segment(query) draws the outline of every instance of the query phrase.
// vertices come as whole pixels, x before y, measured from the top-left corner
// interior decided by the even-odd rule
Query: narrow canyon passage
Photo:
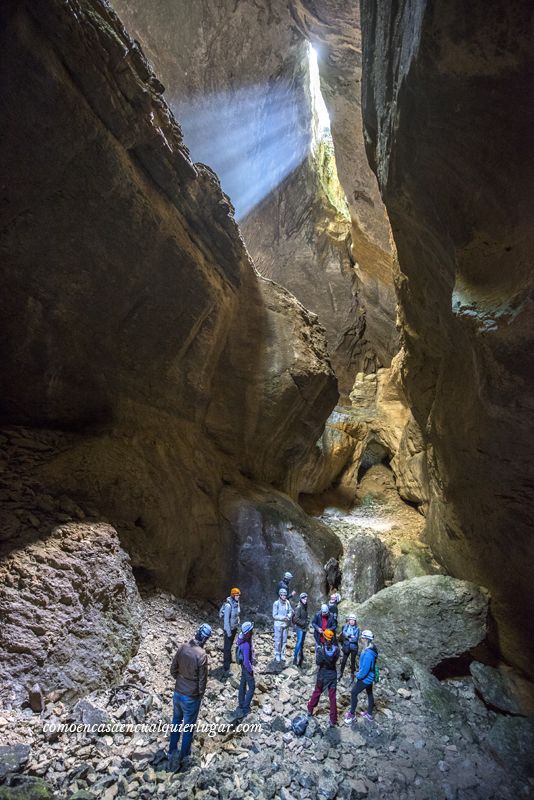
[[[3,288],[0,298],[0,800],[150,798],[476,800],[534,797],[534,538],[532,309],[534,52],[531,45],[532,10],[526,0],[462,3],[458,0],[268,0],[9,0],[0,10],[2,140],[0,224]],[[310,617],[337,591],[341,595],[334,646],[343,649],[341,629],[353,613],[361,632],[356,670],[370,641],[378,652],[372,714],[363,689],[353,719],[350,665],[336,678],[338,719],[332,719],[326,690],[312,716],[309,707],[322,650],[308,625],[301,664],[294,663],[297,626],[290,622],[285,660],[274,650],[272,609],[283,573],[291,572],[292,607],[306,591]],[[190,758],[169,759],[169,728],[173,712],[172,656],[208,622],[213,632],[204,645],[209,667]],[[218,610],[233,586],[241,591],[240,623],[253,622],[255,693],[245,719],[236,712],[242,667],[223,668],[223,621]]]

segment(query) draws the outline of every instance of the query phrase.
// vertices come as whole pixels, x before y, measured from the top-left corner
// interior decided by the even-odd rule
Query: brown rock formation
[[[214,173],[191,162],[179,129],[161,95],[162,87],[108,5],[82,0],[70,4],[48,1],[8,3],[2,10],[2,55],[9,68],[2,86],[4,200],[1,221],[3,260],[1,355],[4,370],[2,418],[28,425],[68,428],[76,432],[38,468],[39,478],[49,489],[91,502],[115,521],[138,566],[149,568],[180,594],[205,574],[204,595],[222,591],[212,563],[224,559],[223,543],[218,533],[218,495],[222,484],[248,478],[283,487],[289,470],[306,457],[336,399],[335,379],[327,359],[323,335],[315,319],[289,293],[256,274]]]
[[[499,644],[508,659],[532,675],[534,650],[533,539],[532,403],[534,398],[532,283],[531,256],[534,244],[531,217],[533,201],[532,122],[534,62],[530,38],[531,8],[526,2],[471,3],[430,1],[375,4],[364,0],[362,7],[364,50],[364,118],[370,161],[378,177],[395,238],[401,272],[398,283],[402,336],[406,353],[403,368],[404,385],[425,453],[429,506],[427,535],[435,552],[453,574],[478,581],[490,588]]]
[[[328,22],[321,26],[306,3],[275,0],[267,5],[247,1],[236,3],[231,0],[200,0],[192,6],[188,0],[164,0],[155,5],[138,0],[115,0],[114,5],[131,33],[139,39],[165,85],[168,102],[184,125],[184,134],[195,158],[210,164],[222,178],[223,185],[238,205],[240,226],[258,271],[291,290],[305,306],[317,314],[326,331],[329,349],[343,397],[347,400],[356,372],[388,364],[396,349],[391,251],[388,225],[376,181],[367,163],[362,136],[359,91],[361,60],[357,15],[328,7]],[[323,89],[333,119],[332,130],[341,179],[352,212],[352,249],[350,220],[328,193],[328,174],[335,169],[331,146],[312,152],[313,120],[307,37],[328,50],[329,56],[321,61]]]
[[[291,13],[299,28],[318,50],[322,92],[330,115],[338,175],[346,195],[352,221],[352,255],[357,264],[356,275],[357,311],[364,316],[360,326],[360,333],[353,377],[359,369],[369,373],[382,366],[386,367],[399,348],[395,326],[395,313],[396,301],[393,283],[395,256],[387,214],[379,192],[378,185],[366,158],[361,109],[361,69],[362,65],[359,3],[342,0],[290,0]]]

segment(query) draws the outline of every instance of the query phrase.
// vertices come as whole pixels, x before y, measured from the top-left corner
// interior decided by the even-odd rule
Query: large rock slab
[[[277,596],[277,584],[285,571],[290,571],[294,576],[291,586],[299,593],[305,590],[309,595],[310,611],[316,605],[323,601],[327,590],[324,566],[330,558],[339,558],[342,544],[326,525],[309,517],[285,495],[252,487],[241,492],[227,487],[221,495],[220,504],[223,527],[231,554],[226,571],[228,587],[238,585],[248,608],[255,605],[259,611],[271,615],[272,603]]]
[[[395,584],[374,595],[357,608],[360,627],[373,629],[379,650],[387,656],[404,656],[412,659],[430,670],[442,661],[462,654],[478,644],[485,638],[487,630],[488,596],[486,591],[472,583],[441,575],[415,578]]]
[[[474,660],[470,665],[470,671],[473,678],[474,685],[486,704],[506,713],[518,715],[534,715],[534,685],[513,671],[504,667],[498,669]]]
[[[391,579],[392,571],[391,558],[387,547],[378,536],[370,533],[362,533],[353,537],[345,548],[341,568],[343,576],[343,597],[353,603],[361,603],[384,588],[387,580]]]
[[[0,613],[2,617],[0,632],[0,673],[4,691],[11,691],[19,701],[27,699],[26,682],[37,682],[46,693],[57,689],[69,700],[116,678],[137,649],[140,633],[140,614],[139,597],[128,557],[120,546],[117,533],[109,524],[83,522],[59,525],[49,535],[11,553],[0,563]]]

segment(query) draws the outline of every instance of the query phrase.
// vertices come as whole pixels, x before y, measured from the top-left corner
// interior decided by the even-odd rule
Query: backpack
[[[228,604],[228,599],[226,599],[220,608],[219,613],[219,619],[223,619],[224,617],[226,605]]]
[[[305,714],[300,714],[293,719],[291,723],[291,728],[293,732],[296,736],[303,736],[306,731],[308,723],[308,716]]]
[[[380,674],[378,662],[378,655],[375,660],[374,669],[374,683],[378,683],[380,680]]]
[[[239,643],[236,647],[235,652],[235,656],[236,664],[242,666],[244,662],[244,659],[242,651],[241,646]]]

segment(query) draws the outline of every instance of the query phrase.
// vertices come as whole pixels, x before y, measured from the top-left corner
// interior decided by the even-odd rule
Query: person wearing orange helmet
[[[223,661],[223,673],[226,678],[230,675],[230,666],[232,659],[232,647],[238,628],[240,620],[240,590],[237,588],[232,588],[230,594],[221,607],[219,614],[222,621],[224,638]]]
[[[316,661],[318,668],[316,684],[307,706],[308,714],[311,717],[315,708],[318,704],[321,695],[325,689],[328,691],[329,703],[329,723],[331,728],[337,725],[337,699],[336,695],[337,685],[337,663],[340,654],[339,647],[334,643],[335,633],[330,628],[323,631],[324,644],[318,646],[316,653]]]

